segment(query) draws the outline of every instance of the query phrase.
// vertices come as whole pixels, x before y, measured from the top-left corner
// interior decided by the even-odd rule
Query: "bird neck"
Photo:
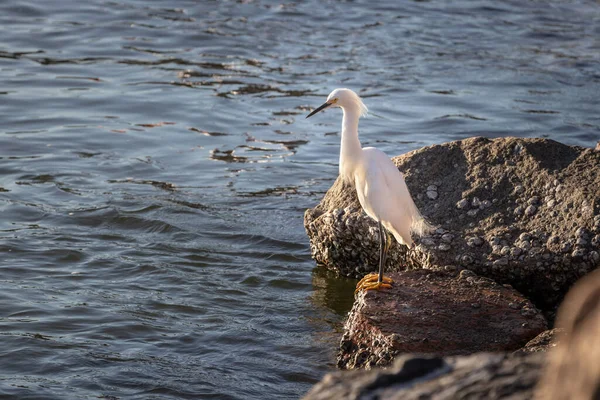
[[[358,137],[358,129],[359,115],[358,110],[352,109],[343,109],[342,134],[341,143],[339,169],[340,174],[344,179],[353,183],[354,167],[362,155],[362,151],[361,144]]]

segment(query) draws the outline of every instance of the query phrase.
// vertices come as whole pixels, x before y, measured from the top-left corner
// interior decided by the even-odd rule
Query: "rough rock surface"
[[[546,352],[553,348],[557,346],[564,334],[564,329],[560,328],[555,328],[543,332],[531,340],[522,348],[516,352],[524,353]]]
[[[363,291],[359,293],[346,323],[338,357],[338,367],[348,369],[388,365],[396,355],[404,353],[434,353],[438,355],[469,354],[484,351],[510,351],[518,349],[547,328],[545,319],[533,304],[513,289],[478,276],[468,270],[462,270],[461,274],[420,270],[413,270],[389,274],[394,280],[393,288],[380,291]]]
[[[327,374],[304,398],[305,400],[354,399],[406,400],[415,399],[531,399],[544,358],[544,353],[516,354],[511,355],[481,353],[477,355],[448,357],[405,355],[397,359],[393,366],[387,369],[377,369],[369,371],[340,371]]]
[[[346,399],[461,399],[496,399],[500,398],[548,400],[585,400],[598,399],[600,392],[600,321],[600,269],[591,273],[575,285],[569,292],[559,310],[556,329],[544,332],[528,344],[532,348],[511,354],[493,354],[481,353],[469,356],[457,356],[442,358],[437,356],[411,355],[400,355],[389,369],[339,371],[327,375],[306,395],[305,400]],[[545,345],[556,341],[557,335],[561,341],[554,347]],[[547,354],[542,350],[551,348]]]
[[[435,234],[417,240],[418,246],[410,250],[393,242],[388,260],[388,271],[408,268],[442,269],[468,269],[501,283],[508,283],[529,297],[542,309],[554,308],[575,281],[600,264],[600,152],[580,147],[569,146],[545,139],[498,138],[493,140],[479,137],[423,148],[392,159],[403,173],[416,203],[424,216],[438,228]],[[313,257],[319,262],[343,275],[358,277],[376,269],[378,257],[377,224],[363,213],[353,188],[345,185],[338,179],[318,206],[305,212],[305,227],[310,239]]]

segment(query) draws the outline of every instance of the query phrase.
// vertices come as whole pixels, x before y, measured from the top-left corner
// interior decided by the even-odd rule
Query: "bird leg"
[[[366,290],[378,290],[382,288],[391,288],[392,279],[383,276],[383,272],[387,256],[387,253],[391,244],[391,237],[380,221],[378,221],[379,229],[380,248],[379,267],[379,274],[372,273],[365,276],[358,283],[354,294],[363,289]]]

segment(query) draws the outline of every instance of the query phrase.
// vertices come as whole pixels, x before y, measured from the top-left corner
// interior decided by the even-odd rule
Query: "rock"
[[[528,342],[523,348],[519,349],[516,353],[525,353],[546,352],[551,349],[555,347],[564,334],[564,329],[559,328],[555,328],[543,332]]]
[[[339,371],[328,374],[308,392],[303,400],[351,400],[368,399],[391,400],[451,399],[531,399],[544,359],[544,353],[500,354],[481,353],[476,355],[466,356],[443,357],[420,355],[405,355],[398,358],[391,368],[366,371]]]
[[[463,270],[458,274],[417,270],[389,274],[394,280],[394,286],[388,290],[360,292],[346,323],[338,357],[338,367],[345,369],[364,368],[388,365],[397,354],[413,352],[445,355],[468,354],[480,351],[499,351],[516,350],[547,328],[545,319],[528,300],[514,290],[495,283],[468,270]]]
[[[524,187],[521,185],[516,185],[514,188],[514,193],[517,194],[522,194],[524,191]]]
[[[539,400],[597,399],[600,393],[600,365],[598,361],[600,357],[600,315],[600,270],[596,270],[577,283],[569,292],[559,310],[557,320],[557,326],[564,330],[564,334],[555,349],[549,353],[549,362],[544,372],[537,389],[535,398]]]
[[[505,266],[509,265],[509,259],[506,257],[500,257],[500,258],[494,261],[493,260],[493,265],[498,266]]]
[[[450,243],[453,241],[454,237],[455,236],[449,233],[444,233],[441,238],[443,242]]]
[[[467,199],[462,199],[456,203],[456,207],[460,209],[464,209],[468,207],[469,203]]]
[[[473,247],[480,246],[484,243],[483,239],[477,236],[472,236],[474,237],[468,237],[467,240],[467,244],[469,247]]]
[[[533,205],[529,205],[524,211],[525,215],[530,216],[534,215],[536,213],[537,209],[537,207]]]
[[[477,207],[476,209],[472,209],[468,211],[467,210],[467,215],[471,217],[473,217],[477,215],[479,211],[479,210]]]
[[[435,200],[415,198],[415,202],[425,217],[436,226],[455,235],[451,246],[419,246],[419,238],[414,238],[417,246],[410,250],[393,242],[386,266],[387,271],[409,268],[438,269],[446,265],[453,265],[463,254],[470,253],[476,262],[472,267],[477,274],[511,285],[534,301],[537,306],[546,310],[554,310],[570,286],[584,274],[598,265],[591,253],[600,251],[600,207],[597,200],[600,196],[600,152],[543,139],[500,138],[495,139],[472,138],[423,148],[392,159],[405,176],[408,187],[413,194],[426,193],[429,183],[440,179],[440,171],[444,171],[444,195]],[[319,205],[305,212],[305,225],[311,244],[312,255],[320,263],[342,275],[356,277],[377,269],[379,245],[377,235],[376,223],[361,210],[353,187],[343,183],[338,179]],[[491,245],[525,250],[518,256],[510,255],[510,262],[494,263],[500,254],[491,252]],[[572,246],[579,239],[577,231],[589,232],[590,239],[576,253]],[[336,217],[332,210],[349,207],[355,210]],[[547,207],[540,203],[548,197],[555,200],[557,207]],[[439,244],[442,236],[434,232],[430,238]],[[483,207],[481,199],[494,199],[489,207]],[[481,237],[484,243],[478,246],[470,237]],[[525,241],[518,237],[525,232],[532,238]],[[502,243],[492,244],[492,237],[499,237]],[[471,209],[475,197],[480,206]],[[517,155],[513,150],[518,144],[521,150]],[[553,260],[554,269],[549,268],[548,260]]]
[[[519,240],[522,241],[529,241],[531,240],[531,236],[528,232],[524,232],[519,235]]]
[[[437,199],[438,195],[438,192],[436,191],[429,191],[429,189],[426,193],[428,198],[432,200],[433,200]]]
[[[447,251],[451,249],[451,246],[449,244],[445,243],[441,243],[438,247],[438,250],[443,252]]]
[[[326,375],[303,399],[310,400],[341,399],[370,399],[393,400],[420,399],[524,399],[549,400],[596,399],[600,390],[600,370],[598,362],[600,349],[600,270],[596,270],[581,280],[570,290],[558,312],[557,328],[543,332],[518,351],[511,354],[503,353],[479,353],[474,355],[441,357],[436,355],[417,355],[407,354],[399,356],[391,367],[384,369],[340,371]],[[462,270],[458,279],[467,280],[477,277],[472,271]]]

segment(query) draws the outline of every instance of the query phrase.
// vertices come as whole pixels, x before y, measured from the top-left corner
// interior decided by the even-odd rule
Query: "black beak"
[[[334,103],[330,103],[326,102],[306,116],[306,118],[308,118],[319,112],[328,107],[332,105]]]

